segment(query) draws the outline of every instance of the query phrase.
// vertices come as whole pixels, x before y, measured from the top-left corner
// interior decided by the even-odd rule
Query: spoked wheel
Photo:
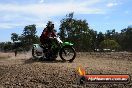
[[[75,59],[76,55],[75,49],[71,46],[64,46],[60,51],[59,53],[60,57],[63,61],[67,61],[71,62]]]

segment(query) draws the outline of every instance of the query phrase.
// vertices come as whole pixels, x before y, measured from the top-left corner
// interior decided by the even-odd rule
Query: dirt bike
[[[58,58],[58,53],[60,57],[63,61],[67,61],[71,62],[75,59],[76,55],[76,52],[74,48],[73,49],[73,44],[69,42],[62,42],[62,41],[59,37],[59,36],[55,37],[50,37],[51,41],[51,48],[49,51],[48,48],[44,48],[42,45],[38,44],[33,44],[32,53],[33,58],[36,59],[42,59],[47,60],[45,59],[50,60],[56,60],[57,56]],[[47,50],[47,52],[44,51]],[[47,58],[44,58],[45,57]]]

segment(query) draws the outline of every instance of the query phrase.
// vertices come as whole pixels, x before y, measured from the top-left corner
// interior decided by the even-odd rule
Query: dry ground
[[[132,53],[125,52],[121,52],[97,53],[92,52],[90,53],[77,53],[77,56],[73,63],[64,62],[63,63],[59,57],[58,57],[56,61],[51,62],[43,61],[33,61],[31,55],[31,53],[23,53],[19,54],[16,58],[14,55],[14,53],[0,53],[0,88],[132,88],[132,83],[127,84],[90,84],[86,83],[85,85],[80,85],[79,82],[79,77],[77,69],[79,66],[83,67],[86,71],[87,74],[130,74],[132,77]]]

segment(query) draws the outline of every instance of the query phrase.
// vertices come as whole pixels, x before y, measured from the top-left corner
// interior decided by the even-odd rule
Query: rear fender
[[[39,52],[43,52],[43,50],[40,46],[39,44],[33,44],[33,46],[34,50],[35,50]]]

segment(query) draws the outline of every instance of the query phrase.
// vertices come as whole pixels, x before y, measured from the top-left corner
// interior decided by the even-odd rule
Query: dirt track
[[[132,88],[132,83],[131,83],[127,85],[118,84],[120,85],[113,84],[101,85],[97,84],[93,84],[79,85],[79,77],[77,69],[79,66],[83,67],[86,71],[87,74],[130,74],[132,77],[132,53],[122,52],[118,53],[118,52],[114,53],[79,53],[78,52],[77,57],[73,63],[69,63],[67,62],[63,63],[60,58],[57,58],[57,61],[52,62],[42,61],[34,61],[31,59],[31,55],[30,53],[26,53],[20,54],[16,57],[14,57],[12,53],[5,54],[1,53],[0,54],[0,88],[2,87],[11,88],[9,87],[20,88],[26,88],[24,87],[33,88],[52,88],[50,87],[57,88],[81,88],[85,87],[92,88]]]

